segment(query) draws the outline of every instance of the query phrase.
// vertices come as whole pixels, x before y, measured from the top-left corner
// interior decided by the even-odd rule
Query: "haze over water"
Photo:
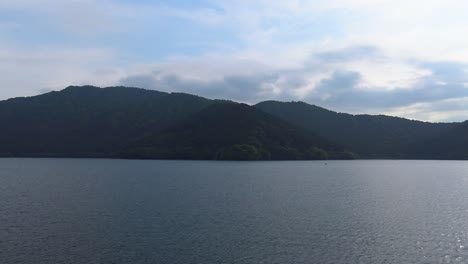
[[[468,162],[454,161],[326,161],[258,162],[157,161],[88,160],[59,159],[0,159],[0,262],[5,263],[451,263],[467,263],[468,256]]]

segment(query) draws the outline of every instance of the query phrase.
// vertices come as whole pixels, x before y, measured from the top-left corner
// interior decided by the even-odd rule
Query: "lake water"
[[[327,161],[271,162],[140,161],[52,159],[0,159],[0,263],[269,263],[468,263],[468,162],[454,161]]]

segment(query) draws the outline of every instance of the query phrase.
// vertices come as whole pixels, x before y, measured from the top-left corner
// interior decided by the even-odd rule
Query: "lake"
[[[466,263],[468,259],[468,162],[456,161],[324,161],[251,162],[167,161],[147,161],[72,159],[0,159],[0,263],[290,263]]]

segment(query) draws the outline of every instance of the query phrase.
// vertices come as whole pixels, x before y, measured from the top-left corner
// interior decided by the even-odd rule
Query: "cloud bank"
[[[60,89],[71,84],[92,84],[101,86],[124,85],[167,91],[188,92],[212,98],[222,98],[251,103],[272,99],[279,100],[299,100],[341,111],[356,113],[383,113],[430,121],[460,121],[468,119],[468,34],[468,3],[452,0],[404,1],[400,0],[258,1],[198,0],[164,4],[151,1],[106,0],[100,1],[78,0],[67,3],[57,0],[26,0],[10,1],[0,0],[0,71],[0,98],[33,95],[45,89]]]

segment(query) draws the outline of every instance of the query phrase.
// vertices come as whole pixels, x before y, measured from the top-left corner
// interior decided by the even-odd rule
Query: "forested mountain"
[[[275,160],[286,159],[398,158],[453,159],[468,159],[468,123],[430,123],[380,115],[353,115],[335,112],[301,102],[284,102],[267,101],[251,106],[224,100],[212,100],[189,94],[161,92],[136,88],[120,87],[101,88],[90,86],[71,86],[61,91],[48,93],[37,96],[0,101],[0,121],[3,125],[0,131],[0,157],[111,157],[169,159]]]
[[[0,131],[0,155],[5,156],[107,156],[141,137],[161,130],[215,102],[201,97],[186,94],[174,93],[166,93],[135,88],[113,87],[103,89],[90,86],[76,87],[72,86],[58,92],[52,92],[37,96],[25,98],[15,98],[0,102],[0,121],[3,125]]]
[[[468,160],[468,121],[465,121],[457,126],[440,134],[433,138],[419,142],[415,145],[409,147],[408,151],[413,157],[424,159],[437,159],[460,160]]]
[[[125,158],[178,159],[264,160],[324,159],[331,158],[340,159],[353,157],[351,153],[345,153],[341,146],[302,128],[290,124],[248,105],[230,103],[232,104],[215,104],[207,107],[198,113],[167,129],[160,133],[156,133],[139,141],[122,154]]]
[[[296,125],[306,128],[332,140],[341,143],[346,147],[360,154],[361,158],[408,158],[408,147],[420,142],[428,140],[457,126],[459,123],[433,123],[410,120],[402,118],[380,115],[353,115],[335,112],[319,107],[301,102],[287,102],[267,101],[256,104],[256,107],[264,111]]]

